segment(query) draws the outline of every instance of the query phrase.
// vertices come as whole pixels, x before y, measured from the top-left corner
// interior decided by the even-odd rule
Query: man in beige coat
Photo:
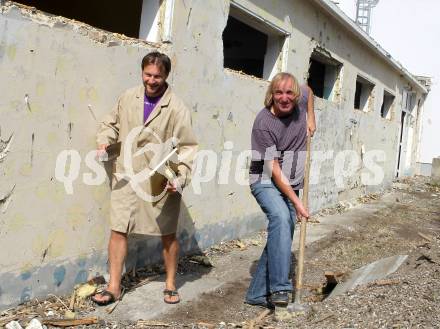
[[[164,297],[165,303],[178,303],[180,298],[175,285],[179,247],[176,235],[178,219],[181,202],[181,189],[188,184],[193,160],[197,149],[197,143],[192,129],[190,112],[183,103],[172,91],[166,80],[171,69],[171,63],[169,57],[158,52],[151,52],[142,59],[142,75],[143,85],[128,90],[121,95],[112,111],[101,123],[97,136],[98,149],[104,154],[108,146],[121,142],[121,151],[115,163],[115,172],[112,178],[111,205],[110,213],[111,219],[111,233],[108,247],[110,280],[107,290],[92,297],[99,305],[106,305],[121,297],[121,277],[127,250],[127,234],[134,233],[161,236],[166,274]],[[176,156],[162,166],[162,161],[173,149]]]

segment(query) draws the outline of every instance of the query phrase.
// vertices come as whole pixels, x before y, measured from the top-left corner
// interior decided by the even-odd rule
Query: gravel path
[[[398,182],[386,197],[375,195],[359,198],[356,202],[367,203],[374,202],[380,204],[379,210],[336,230],[326,237],[307,246],[304,280],[307,290],[302,301],[311,307],[310,312],[285,321],[277,321],[272,313],[259,321],[255,320],[265,310],[244,304],[243,299],[249,283],[249,277],[231,277],[230,282],[213,292],[203,294],[196,300],[176,307],[174,311],[151,321],[138,322],[102,321],[98,325],[82,326],[86,328],[206,328],[440,328],[440,186],[431,185],[425,178],[419,177]],[[325,282],[324,271],[342,272],[342,280],[346,279],[352,271],[372,262],[386,257],[405,254],[409,256],[404,264],[394,273],[383,280],[364,285],[327,301],[323,289]],[[242,259],[254,251],[260,250],[265,238],[264,232],[245,240],[227,242],[213,247],[202,260],[210,259],[217,264],[219,259],[233,259],[227,257],[243,252],[239,259],[251,266],[252,260]],[[63,317],[65,308],[57,298],[52,297],[46,301],[35,301],[0,314],[0,321],[17,313],[24,324],[37,315],[45,317],[50,309],[55,317]],[[202,276],[204,270],[201,260],[190,258],[182,261],[179,270],[183,272],[200,272]],[[343,203],[334,208],[322,211],[318,221],[325,222],[325,215],[346,211],[351,203]],[[90,302],[84,302],[77,314],[85,316],[94,308]],[[61,297],[68,305],[70,296]],[[230,267],[238,266],[231,262]]]

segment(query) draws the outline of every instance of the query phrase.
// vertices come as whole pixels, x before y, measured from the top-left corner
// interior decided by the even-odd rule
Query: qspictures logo
[[[178,192],[182,194],[182,188],[179,184],[178,174],[170,168],[176,168],[182,160],[179,156],[179,140],[174,138],[164,141],[151,129],[142,125],[131,130],[121,147],[122,151],[117,160],[122,170],[114,173],[115,179],[127,181],[138,197],[148,202],[155,202],[161,199],[167,192],[165,186],[159,195],[152,195],[144,188],[150,179],[155,175],[163,175],[166,180],[176,182]],[[241,186],[249,185],[249,181],[256,178],[249,177],[249,168],[251,161],[261,161],[269,165],[273,159],[280,157],[280,153],[273,148],[268,148],[264,154],[251,150],[235,150],[233,141],[225,141],[221,152],[207,149],[200,150],[196,153],[193,166],[191,184],[188,186],[196,196],[202,194],[204,185],[215,181],[219,185],[237,184]],[[370,186],[383,184],[384,172],[382,165],[386,160],[386,153],[382,150],[370,150],[359,154],[352,150],[344,150],[336,152],[332,150],[313,150],[311,154],[311,174],[310,181],[311,185],[319,184],[323,177],[328,180],[329,170],[332,171],[335,187],[343,190],[346,186],[348,181],[354,177],[360,176],[361,184]],[[78,183],[82,161],[81,154],[75,149],[61,151],[57,157],[55,167],[55,178],[63,184],[67,194],[74,194],[74,184]],[[82,184],[93,186],[104,184],[107,178],[107,174],[102,163],[108,160],[108,154],[92,150],[84,156],[84,163],[89,171],[82,174]],[[305,152],[284,152],[282,170],[285,177],[290,177],[293,162],[305,160]],[[137,144],[137,138],[141,132],[151,134],[150,142],[138,148]],[[260,178],[264,182],[271,182],[271,167],[266,165]],[[326,176],[320,173],[325,166]],[[302,172],[293,180],[301,179]],[[140,169],[138,163],[146,164]],[[138,158],[143,156],[148,162]],[[296,183],[290,179],[291,184]]]

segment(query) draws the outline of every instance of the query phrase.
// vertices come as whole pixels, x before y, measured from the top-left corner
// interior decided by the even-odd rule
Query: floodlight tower
[[[371,26],[371,14],[372,8],[373,8],[378,4],[379,0],[356,0],[357,9],[356,16],[356,23],[368,34],[370,34]]]

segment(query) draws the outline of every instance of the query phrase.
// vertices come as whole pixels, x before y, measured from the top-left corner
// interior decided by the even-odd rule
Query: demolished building
[[[108,112],[122,91],[140,83],[140,61],[147,52],[157,49],[168,54],[174,65],[168,81],[191,109],[193,123],[204,157],[197,169],[202,177],[185,192],[180,218],[181,244],[184,251],[202,250],[217,242],[246,235],[264,227],[265,221],[250,193],[244,177],[248,163],[252,122],[262,105],[269,79],[279,71],[290,71],[303,83],[309,83],[315,94],[315,109],[318,127],[313,142],[312,184],[310,194],[312,211],[389,186],[395,177],[414,174],[423,104],[429,90],[424,80],[418,80],[344,14],[330,0],[222,0],[204,1],[182,0],[138,0],[122,8],[120,3],[108,0],[105,13],[92,1],[78,8],[68,3],[56,1],[40,1],[32,7],[32,1],[4,2],[0,9],[0,125],[1,129],[0,158],[0,308],[52,293],[64,294],[76,284],[106,272],[106,245],[108,234],[109,184],[96,181],[86,155],[95,148],[96,120]],[[127,268],[157,261],[160,253],[159,239],[136,237],[131,244]],[[75,165],[78,173],[67,190],[62,178]],[[378,166],[382,175],[372,183],[367,179]],[[205,169],[214,157],[214,174],[209,178]],[[71,158],[58,170],[59,155]],[[344,169],[352,157],[355,164],[349,171]],[[367,154],[375,155],[367,161]]]

